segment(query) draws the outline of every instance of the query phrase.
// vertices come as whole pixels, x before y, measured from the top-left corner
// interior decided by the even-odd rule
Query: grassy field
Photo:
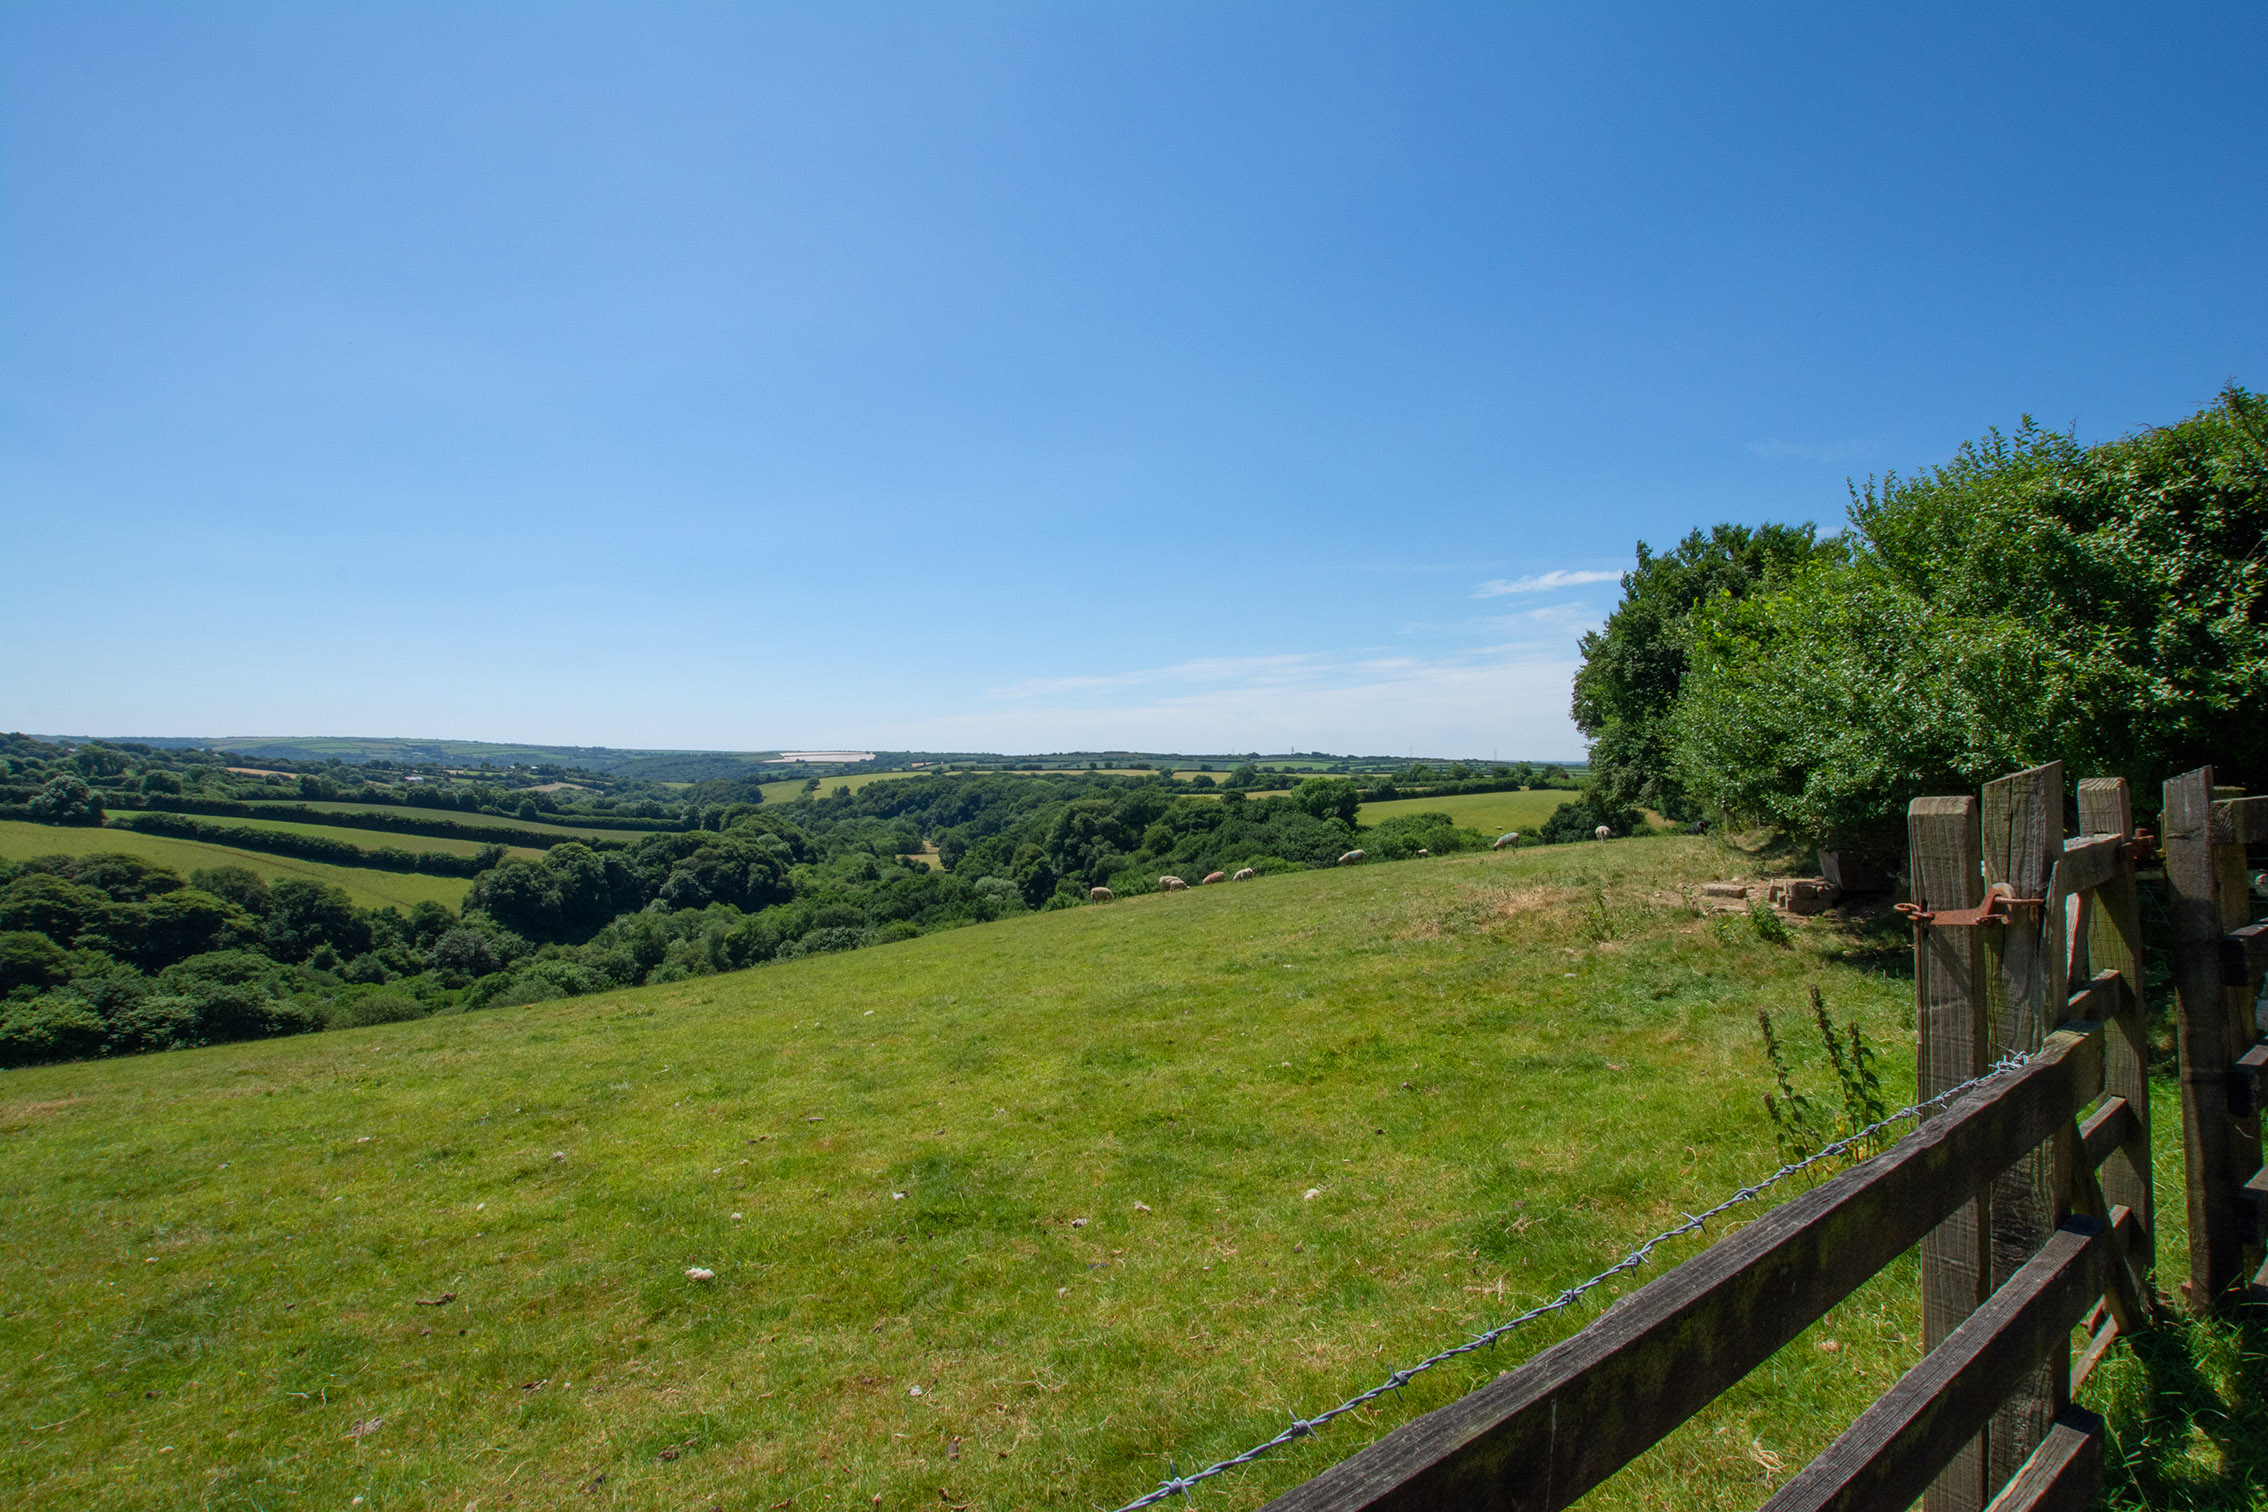
[[[407,908],[428,898],[455,909],[470,886],[470,880],[340,866],[164,836],[141,834],[123,829],[46,826],[17,821],[0,821],[0,858],[17,861],[48,854],[127,853],[170,868],[186,878],[197,869],[239,864],[272,881],[293,878],[325,882],[343,888],[358,906]],[[327,831],[340,836],[361,832]]]
[[[848,786],[854,793],[872,783],[934,774],[927,771],[891,770],[820,778],[819,795],[831,795],[837,786]],[[763,783],[761,787],[765,803],[780,803],[801,796],[807,777],[794,777]]]
[[[1573,792],[1555,790],[1468,794],[1437,798],[1404,799],[1364,804],[1358,812],[1358,823],[1371,826],[1398,814],[1433,812],[1446,813],[1459,825],[1478,829],[1493,836],[1512,830],[1531,835],[1552,813],[1576,796]]]
[[[1309,873],[1024,918],[899,944],[567,1003],[12,1074],[0,1079],[1,1502],[28,1508],[519,1507],[1113,1507],[1180,1468],[1233,1452],[1611,1261],[1636,1240],[1775,1164],[1753,1009],[1797,1010],[1813,983],[1882,1045],[1889,1093],[1911,1091],[1911,991],[1900,948],[1811,921],[1776,948],[1739,920],[1696,917],[1689,890],[1729,865],[1706,841],[1668,837]],[[1585,1505],[1751,1509],[1919,1355],[1915,1271],[1898,1264]],[[1488,1379],[1595,1309],[1435,1373],[1290,1452],[1207,1486],[1197,1504],[1249,1508],[1391,1427]]]
[[[569,838],[605,838],[635,841],[648,832],[536,821],[474,813],[339,801],[308,801],[300,805],[318,812],[348,814],[375,814],[395,817],[449,821],[471,826],[489,826],[551,834]],[[214,818],[211,822],[234,822],[224,818]],[[384,834],[380,831],[364,831],[371,834]]]
[[[365,849],[392,848],[414,853],[435,852],[469,857],[484,848],[480,841],[421,836],[282,820],[192,816],[207,824],[232,825],[342,841]],[[534,847],[507,846],[508,855],[534,859],[543,856],[543,851]],[[130,816],[137,811],[115,810],[116,815]]]

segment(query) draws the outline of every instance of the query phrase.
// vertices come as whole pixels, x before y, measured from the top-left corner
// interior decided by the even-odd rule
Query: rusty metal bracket
[[[2044,904],[2043,898],[2015,898],[2011,884],[2003,883],[1990,884],[1983,903],[1972,909],[1929,911],[1912,902],[1899,902],[1895,909],[1919,927],[1969,927],[1989,924],[2004,925],[2013,922],[2012,909],[2016,907],[2038,907]]]

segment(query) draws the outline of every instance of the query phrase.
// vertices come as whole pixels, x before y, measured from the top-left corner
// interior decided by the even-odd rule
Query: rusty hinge
[[[2011,910],[2018,906],[2039,907],[2045,901],[2037,898],[2016,898],[2011,885],[2005,882],[1990,884],[1983,903],[1972,909],[1929,911],[1912,902],[1897,903],[1896,910],[1907,917],[1918,927],[1959,927],[1989,924],[2002,925],[2012,922]]]

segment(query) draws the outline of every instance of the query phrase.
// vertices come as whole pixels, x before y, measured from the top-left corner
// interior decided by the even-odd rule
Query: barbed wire
[[[1403,1369],[1393,1371],[1379,1384],[1309,1418],[1295,1418],[1283,1431],[1245,1451],[1184,1476],[1173,1472],[1153,1490],[1119,1508],[1117,1512],[1138,1512],[1175,1494],[1185,1495],[1203,1482],[1250,1463],[1279,1448],[1320,1431],[1336,1419],[1405,1386],[1417,1376],[1451,1360],[1493,1345],[1509,1333],[1574,1305],[1593,1290],[1644,1265],[1659,1246],[1700,1229],[1732,1208],[1751,1202],[1781,1182],[1860,1147],[1888,1128],[1944,1105],[1956,1097],[2018,1069],[2037,1056],[2012,1052],[1978,1075],[1888,1115],[1735,1191],[1716,1205],[1646,1239],[1614,1265],[1561,1291],[1556,1296],[1456,1345],[1449,1346]]]

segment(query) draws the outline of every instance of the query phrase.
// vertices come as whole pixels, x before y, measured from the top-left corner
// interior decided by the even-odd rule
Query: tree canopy
[[[2268,772],[2268,402],[2233,385],[2192,418],[2091,447],[2026,420],[2012,436],[1992,431],[1939,467],[1854,488],[1846,533],[1757,578],[1750,591],[1699,598],[1682,627],[1648,607],[1654,594],[1642,568],[1618,618],[1589,642],[1576,700],[1625,790],[1684,795],[1726,816],[1770,823],[1811,841],[1894,842],[1909,799],[1925,792],[1963,792],[2007,771],[2059,758],[2077,775],[2125,775],[2146,802],[2166,776],[2210,761],[2225,781],[2259,785]]]

